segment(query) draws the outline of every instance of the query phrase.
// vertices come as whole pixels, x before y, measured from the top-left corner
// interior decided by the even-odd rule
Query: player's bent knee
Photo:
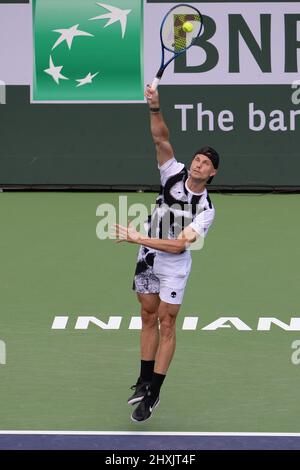
[[[150,327],[157,324],[158,322],[158,311],[150,312],[146,310],[142,310],[141,314],[143,327],[144,326],[148,326]]]
[[[181,305],[170,304],[162,301],[159,306],[159,315],[160,321],[164,321],[164,319],[174,319],[176,320],[176,318],[179,312]]]
[[[160,335],[162,340],[167,340],[175,337],[176,335],[176,319],[168,320],[164,319],[166,320],[160,321]]]

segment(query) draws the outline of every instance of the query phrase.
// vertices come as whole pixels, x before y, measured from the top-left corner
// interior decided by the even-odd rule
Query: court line
[[[17,435],[88,435],[93,435],[97,436],[106,435],[126,436],[135,435],[158,436],[230,436],[245,436],[249,437],[253,436],[272,437],[300,437],[300,433],[281,433],[275,432],[271,433],[265,432],[164,432],[130,431],[74,431],[34,430],[0,430],[0,435],[8,435],[12,434]]]

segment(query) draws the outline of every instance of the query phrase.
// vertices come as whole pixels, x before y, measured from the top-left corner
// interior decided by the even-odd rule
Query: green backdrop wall
[[[217,149],[221,157],[221,166],[214,180],[214,188],[253,189],[259,188],[300,189],[300,83],[299,79],[300,61],[299,49],[300,1],[224,2],[192,3],[205,11],[205,34],[190,51],[191,56],[182,56],[166,71],[160,87],[161,103],[165,119],[169,127],[176,158],[188,165],[196,149],[209,144]],[[11,38],[11,26],[18,9],[27,15],[23,22],[28,42],[26,51],[32,54],[32,45],[30,37],[31,6],[26,2],[5,2],[1,0],[0,4],[0,79],[6,82],[6,104],[0,104],[0,187],[43,185],[83,186],[109,188],[153,188],[159,185],[159,177],[155,161],[155,153],[149,129],[149,115],[146,103],[116,104],[68,104],[30,103],[30,79],[32,72],[32,57],[18,66],[20,57],[10,52],[11,44],[17,47],[21,38]],[[155,73],[160,53],[158,35],[151,32],[154,27],[158,27],[166,6],[162,0],[144,0],[144,74],[147,81]],[[27,66],[27,73],[24,86],[20,75]],[[7,3],[24,3],[20,5],[1,5]],[[5,14],[10,17],[6,26]],[[3,79],[9,75],[12,82]],[[120,0],[110,0],[117,5]]]
[[[131,185],[140,187],[160,184],[155,163],[155,154],[149,129],[149,118],[147,106],[142,104],[61,105],[29,104],[29,87],[11,87],[7,91],[7,104],[0,107],[0,181],[1,185],[82,185],[119,186]],[[289,103],[291,90],[289,86],[248,86],[246,96],[243,86],[161,86],[161,101],[165,119],[170,129],[172,142],[177,159],[188,164],[195,150],[204,145],[213,145],[221,155],[220,169],[213,186],[253,187],[280,186],[300,187],[299,116],[295,116],[296,131],[269,130],[271,119],[275,128],[282,125],[290,127],[290,111],[285,104]],[[254,103],[253,110],[263,110],[266,116],[265,130],[261,131],[249,129],[249,103]],[[234,115],[234,124],[224,121],[223,126],[234,130],[218,131],[218,114],[225,109],[231,110]],[[274,102],[282,112],[283,119],[268,118]],[[214,118],[204,115],[199,119],[198,103],[202,103],[202,111],[214,110]],[[261,115],[252,121],[256,128],[263,125]],[[188,109],[184,117],[182,103],[193,105],[194,109]],[[215,130],[209,130],[209,118],[210,124]]]

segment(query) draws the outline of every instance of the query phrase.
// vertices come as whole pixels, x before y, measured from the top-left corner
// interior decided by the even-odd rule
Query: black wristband
[[[159,107],[155,108],[150,107],[150,112],[156,113],[160,112],[160,108]]]

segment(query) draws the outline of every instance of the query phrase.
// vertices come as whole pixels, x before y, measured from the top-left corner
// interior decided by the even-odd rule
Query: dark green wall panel
[[[0,105],[0,185],[16,184],[117,185],[158,185],[159,181],[155,161],[155,155],[149,128],[149,118],[147,106],[142,104],[47,105],[47,104],[29,104],[29,87],[10,87],[7,91],[7,105]],[[258,133],[248,129],[248,102],[255,102],[255,107],[264,111],[268,115],[272,110],[281,109],[287,119],[290,111],[298,109],[291,101],[291,87],[287,86],[160,86],[161,100],[165,118],[171,133],[171,139],[177,159],[188,164],[195,150],[204,145],[213,145],[221,154],[221,167],[213,183],[218,186],[300,186],[300,115],[296,120],[296,131],[271,131],[267,129]],[[204,131],[197,131],[197,103],[201,103],[204,109],[213,110],[216,116],[222,110],[231,110],[235,115],[234,131],[207,130],[208,120],[204,118]],[[173,107],[182,104],[194,105],[194,109],[187,112],[187,131],[181,129],[181,111]]]

